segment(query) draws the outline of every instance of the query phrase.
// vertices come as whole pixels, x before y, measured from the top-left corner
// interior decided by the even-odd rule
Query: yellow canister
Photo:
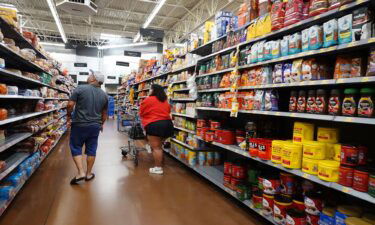
[[[366,221],[367,222],[372,223],[370,224],[375,224],[375,215],[370,213],[365,213],[362,217],[362,219]]]
[[[327,143],[331,143],[333,144],[338,143],[339,139],[339,130],[335,128],[327,128],[319,127],[318,129],[317,136],[317,140],[320,142]]]
[[[334,147],[334,155],[333,159],[336,161],[340,162],[341,160],[341,146],[342,148],[341,144],[335,144]]]
[[[302,171],[309,174],[316,175],[318,174],[318,168],[319,162],[320,160],[305,158],[303,158],[302,163]]]
[[[326,159],[332,159],[334,160],[335,153],[334,148],[335,144],[329,143],[325,143],[326,145]]]
[[[285,142],[286,141],[279,140],[275,140],[273,141],[272,142],[272,149],[271,160],[273,163],[280,164],[282,163],[282,149]]]
[[[348,217],[360,217],[360,216],[362,213],[362,209],[360,207],[352,205],[340,205],[337,207],[337,211],[341,213]]]
[[[312,141],[314,137],[314,125],[309,123],[297,122],[294,123],[293,138],[293,142],[297,143],[301,143],[305,141]]]
[[[326,144],[321,142],[313,141],[307,141],[303,142],[303,157],[305,158],[316,159],[320,159],[320,160],[328,158],[327,157]]]
[[[348,225],[374,225],[360,218],[356,217],[349,217],[345,219],[345,224]]]
[[[284,143],[284,145],[282,151],[282,166],[292,169],[300,169],[302,164],[302,144],[296,143]]]
[[[339,171],[340,163],[336,161],[332,160],[320,160],[318,167],[318,177],[323,180],[325,181],[334,182],[338,182],[339,178]]]

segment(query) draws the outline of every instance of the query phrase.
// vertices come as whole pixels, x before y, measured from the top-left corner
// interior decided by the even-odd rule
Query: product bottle
[[[350,89],[345,89],[344,93],[345,95],[342,106],[342,115],[345,116],[355,116],[357,113],[357,102],[358,90],[353,88],[348,88]]]
[[[300,92],[299,90],[299,95],[297,103],[297,111],[300,113],[304,113],[306,110],[306,91],[302,90]]]
[[[374,101],[375,89],[373,88],[363,88],[360,90],[361,96],[361,97],[358,104],[358,116],[363,117],[373,117],[374,115]]]
[[[341,94],[340,90],[336,89],[332,89],[334,90],[331,90],[330,97],[328,105],[328,112],[331,116],[332,115],[336,116],[341,114],[341,105],[342,107],[341,98]]]
[[[306,112],[309,113],[315,113],[316,103],[316,91],[314,90],[309,90],[308,93],[308,97],[306,103]]]
[[[326,91],[322,89],[318,89],[317,92],[316,102],[316,106],[315,113],[320,114],[326,114],[327,112],[327,95]]]
[[[250,145],[250,139],[258,137],[257,136],[257,128],[255,123],[253,122],[247,122],[246,127],[245,125],[246,135],[246,149],[249,149]]]

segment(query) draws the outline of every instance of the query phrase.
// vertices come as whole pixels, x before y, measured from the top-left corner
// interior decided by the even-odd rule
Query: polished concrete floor
[[[0,219],[0,225],[212,225],[242,225],[265,224],[260,218],[249,210],[240,206],[230,197],[190,170],[171,158],[166,157],[165,176],[149,175],[147,170],[152,164],[152,158],[146,154],[142,154],[139,167],[135,168],[132,162],[122,159],[119,148],[125,141],[124,135],[117,132],[114,121],[109,121],[100,139],[97,161],[94,169],[96,180],[77,186],[69,186],[69,181],[75,174],[75,168],[70,156],[67,135],[36,172]]]

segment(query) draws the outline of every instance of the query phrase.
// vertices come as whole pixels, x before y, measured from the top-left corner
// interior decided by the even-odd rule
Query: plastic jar
[[[318,128],[317,137],[317,141],[325,143],[331,143],[333,144],[338,143],[339,139],[339,130],[336,128],[326,128],[320,127]]]
[[[265,216],[269,216],[273,214],[274,200],[274,196],[272,195],[263,194],[262,207],[262,214]]]
[[[283,172],[281,172],[280,175],[280,193],[282,194],[289,195],[289,196],[293,195],[295,188],[296,183],[295,185],[296,179],[295,181],[295,176],[291,174]]]
[[[289,112],[296,112],[297,110],[297,100],[298,96],[297,91],[291,91],[291,93],[289,103]]]
[[[335,208],[325,207],[320,215],[319,224],[330,225],[335,225]]]
[[[276,195],[274,199],[274,211],[273,209],[274,215],[274,221],[278,224],[285,224],[286,216],[286,211],[291,208],[292,204],[292,199],[289,197],[285,195]]]
[[[339,179],[338,183],[341,185],[348,187],[352,187],[353,183],[354,168],[347,166],[343,166],[342,164],[339,169]]]
[[[339,179],[339,171],[340,163],[336,161],[330,160],[322,160],[319,162],[318,171],[318,177],[323,180],[331,182],[337,182]]]
[[[359,93],[357,89],[351,88],[347,88],[349,89],[345,89],[344,94],[345,94],[342,105],[342,115],[345,116],[355,116],[357,113],[357,106],[358,98],[357,100],[358,93]]]
[[[342,110],[341,111],[342,106],[341,99],[341,94],[340,90],[336,89],[332,89],[334,90],[331,90],[330,96],[328,104],[328,113],[335,116],[340,115]]]
[[[306,97],[306,91],[302,90],[301,91],[300,90],[298,94],[297,107],[297,112],[302,113],[304,113],[306,110],[306,106],[307,102]]]
[[[306,112],[309,113],[315,113],[316,107],[316,91],[314,90],[309,90],[308,93],[308,95],[306,103]]]
[[[336,225],[346,225],[346,218],[351,217],[358,217],[360,216],[362,211],[359,207],[355,206],[347,205],[341,205],[340,207],[339,205],[335,214],[335,219]]]
[[[316,104],[315,113],[320,114],[326,114],[327,112],[328,105],[327,100],[327,93],[326,91],[322,89],[318,89],[317,92],[316,100]]]
[[[325,159],[327,155],[326,148],[326,144],[324,143],[319,142],[315,141],[305,141],[303,144],[303,156],[304,158],[315,159]]]
[[[312,141],[314,137],[314,125],[309,123],[300,122],[296,122],[294,123],[293,136],[293,142],[297,143],[301,143],[305,141]]]
[[[368,191],[369,181],[369,172],[367,168],[363,167],[358,167],[354,169],[353,180],[353,189],[362,192],[366,192]]]
[[[363,117],[374,117],[374,105],[375,89],[373,88],[363,88],[360,90],[361,96],[361,97],[358,104],[358,116]]]
[[[277,164],[281,164],[282,160],[282,149],[285,142],[286,141],[279,140],[276,140],[272,141],[272,147],[271,160],[272,162]]]
[[[306,213],[297,209],[288,209],[286,212],[286,225],[306,225]]]
[[[369,182],[368,191],[369,195],[370,195],[375,198],[375,171],[373,171],[369,176]]]
[[[373,225],[373,223],[371,223],[361,218],[355,217],[349,217],[345,219],[345,224],[348,225]]]
[[[282,166],[283,166],[290,169],[300,169],[302,164],[302,144],[296,143],[285,143],[283,147],[282,154]]]
[[[340,160],[342,165],[351,166],[357,166],[359,161],[359,151],[357,147],[356,146],[346,145],[342,145],[341,148]]]
[[[302,171],[309,174],[316,175],[318,174],[318,165],[320,160],[315,159],[303,158],[302,165]]]

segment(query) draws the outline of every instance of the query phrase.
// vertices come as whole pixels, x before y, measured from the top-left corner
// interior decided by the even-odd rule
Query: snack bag
[[[283,79],[285,83],[292,83],[292,64],[290,63],[285,63],[283,66]]]
[[[265,60],[264,55],[264,47],[265,41],[262,41],[258,43],[258,62],[261,62]]]
[[[309,49],[311,50],[315,50],[321,48],[323,44],[323,31],[321,26],[316,25],[311,27],[310,26],[309,33]]]
[[[267,111],[278,111],[279,109],[278,104],[278,100],[279,98],[277,90],[268,90],[265,92],[264,103],[264,109]]]
[[[312,17],[321,14],[325,12],[327,12],[328,8],[328,0],[311,0],[310,3],[309,12],[309,16]]]
[[[338,27],[336,18],[331,20],[323,24],[323,36],[324,42],[323,47],[331,47],[329,46],[337,45],[338,41]]]
[[[265,60],[269,60],[272,59],[272,45],[273,41],[268,41],[270,42],[266,42],[264,45],[264,58]]]
[[[289,40],[290,36],[284,36],[282,40],[280,41],[281,55],[282,56],[287,56],[289,53]]]
[[[251,50],[251,63],[257,63],[258,61],[258,43],[254,43],[256,44],[252,45]]]
[[[368,60],[368,65],[367,69],[366,76],[375,76],[375,48],[372,48],[369,55]]]
[[[299,60],[294,60],[293,62],[291,74],[291,80],[292,84],[294,82],[300,82],[302,79],[302,64],[303,60],[301,59],[297,59]]]
[[[352,58],[351,65],[351,75],[352,79],[354,77],[360,77],[362,74],[362,59],[359,57],[355,58]]]
[[[309,49],[309,29],[306,29],[302,31],[301,35],[301,39],[302,51],[308,51]]]
[[[296,23],[302,20],[303,18],[303,10],[304,4],[303,0],[288,0],[285,7],[285,14],[284,27],[286,27]]]
[[[271,84],[272,82],[272,68],[268,66],[263,66],[265,67],[262,67],[261,71],[262,71],[261,75],[261,79],[260,84],[262,85],[267,84]]]
[[[305,60],[304,60],[302,64],[302,79],[303,81],[316,80],[318,79],[318,65],[315,59],[313,58]]]
[[[282,83],[284,82],[283,77],[283,64],[279,63],[281,64],[276,64],[274,68],[272,76],[273,82],[272,82],[273,84]]]
[[[280,40],[275,40],[277,41],[273,41],[272,44],[272,59],[274,59],[279,58],[281,54],[280,51],[281,53]]]
[[[328,0],[328,4],[329,6],[328,10],[333,10],[331,9],[339,8],[341,3],[340,0]]]
[[[263,111],[264,109],[264,90],[257,90],[255,91],[254,102],[254,110],[259,110]]]
[[[339,56],[336,61],[334,75],[334,79],[346,78],[350,78],[351,76],[351,58],[346,56]]]
[[[285,12],[285,3],[281,1],[277,1],[272,4],[271,13],[272,31],[278,30],[282,28],[283,28],[284,24]]]
[[[373,16],[372,12],[370,11],[368,7],[362,7],[353,11],[353,20],[352,27],[353,41],[365,40],[370,38],[372,36]]]
[[[339,44],[342,44],[352,42],[352,23],[353,19],[352,14],[349,14],[338,19],[338,40]]]
[[[289,41],[289,54],[295,54],[301,52],[302,45],[301,40],[301,35],[300,33],[296,33],[292,35],[291,34]]]

